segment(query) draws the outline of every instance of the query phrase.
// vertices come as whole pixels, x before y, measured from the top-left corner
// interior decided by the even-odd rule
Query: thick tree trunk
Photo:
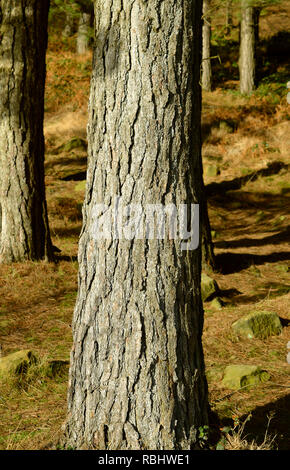
[[[79,20],[77,36],[77,53],[81,55],[86,53],[88,51],[89,45],[89,32],[91,20],[91,15],[88,13],[81,13]]]
[[[240,55],[239,59],[240,81],[240,92],[243,94],[249,94],[253,92],[255,85],[255,46],[254,7],[250,6],[249,0],[241,0],[241,11],[242,15],[241,19],[240,40]]]
[[[210,45],[211,33],[210,17],[209,16],[210,0],[203,0],[203,16],[202,39],[202,88],[207,91],[211,91],[212,87],[212,78],[211,61],[210,56],[211,58],[211,49]]]
[[[66,433],[66,445],[76,448],[117,449],[189,449],[198,447],[198,427],[207,423],[207,390],[201,341],[203,318],[200,290],[201,249],[181,251],[180,239],[97,239],[94,216],[100,203],[113,207],[116,196],[120,196],[123,205],[141,204],[144,211],[148,204],[164,204],[199,203],[202,199],[200,117],[201,100],[199,87],[201,1],[165,0],[106,2],[95,0],[96,32],[88,130],[89,150],[86,197],[83,210],[84,220],[79,249],[79,288],[73,323],[73,347],[71,356]]]
[[[52,260],[52,250],[49,232],[45,195],[44,172],[44,148],[43,125],[45,69],[45,55],[47,43],[47,25],[49,1],[25,0],[10,0],[4,1],[0,0],[0,156],[1,162],[0,185],[0,201],[2,212],[2,227],[0,245],[0,262],[7,262],[43,259]]]

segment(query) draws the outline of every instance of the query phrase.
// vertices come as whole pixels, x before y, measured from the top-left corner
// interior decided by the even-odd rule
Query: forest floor
[[[247,421],[245,431],[249,438],[262,443],[268,425],[268,434],[276,435],[275,448],[290,449],[289,423],[290,419],[290,365],[286,362],[287,344],[290,340],[289,225],[289,155],[290,119],[284,79],[276,80],[265,83],[248,99],[238,93],[238,81],[234,78],[224,77],[212,93],[204,93],[202,118],[204,175],[208,195],[209,213],[219,271],[210,274],[217,282],[224,305],[221,310],[214,308],[210,302],[204,302],[205,318],[203,341],[211,407],[219,417],[220,425],[234,427],[234,423]],[[55,41],[48,51],[48,65],[45,128],[46,146],[46,184],[49,218],[53,242],[60,250],[55,264],[27,263],[0,267],[0,340],[4,355],[22,349],[31,349],[45,365],[50,359],[68,361],[72,343],[71,330],[72,317],[77,291],[77,259],[78,239],[82,222],[81,208],[85,190],[87,102],[91,59],[90,55],[79,57],[68,50],[56,50]],[[18,381],[13,380],[0,383],[0,449],[31,449],[54,448],[66,417],[67,366],[63,373],[52,377],[32,374],[30,380]],[[231,331],[230,325],[243,315],[254,310],[267,310],[277,312],[283,323],[283,334],[265,339],[238,339]],[[270,373],[270,380],[246,391],[242,389],[234,393],[221,385],[224,368],[229,364],[257,364]],[[284,78],[287,69],[282,66],[274,72]]]

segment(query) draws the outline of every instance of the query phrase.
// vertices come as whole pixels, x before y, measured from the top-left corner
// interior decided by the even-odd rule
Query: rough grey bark
[[[45,57],[47,42],[47,25],[49,1],[45,0],[40,3],[36,0],[0,0],[0,160],[1,164],[0,183],[0,202],[2,213],[2,225],[0,245],[0,262],[22,261],[28,259],[45,259],[49,260],[53,258],[46,207],[44,177],[44,148],[43,125],[45,69]]]
[[[79,20],[78,26],[77,37],[77,53],[81,55],[86,53],[88,51],[89,45],[89,33],[91,21],[91,15],[88,13],[81,13]]]
[[[212,79],[211,58],[210,60],[211,54],[211,48],[210,44],[211,36],[211,29],[209,12],[210,6],[210,0],[203,0],[203,15],[202,38],[202,88],[207,91],[211,91],[212,87]]]
[[[240,39],[240,52],[239,61],[240,83],[240,92],[243,94],[248,94],[252,93],[255,87],[255,42],[254,11],[254,7],[249,5],[251,5],[249,0],[241,0],[241,16]]]
[[[207,423],[208,397],[201,340],[203,321],[200,287],[201,249],[181,252],[180,240],[117,240],[96,239],[93,215],[99,202],[112,207],[116,195],[122,196],[122,204],[163,204],[198,203],[202,199],[200,116],[201,100],[199,83],[201,32],[201,1],[181,0],[130,0],[106,2],[95,0],[96,34],[89,112],[88,139],[89,145],[86,195],[83,210],[84,219],[79,248],[79,287],[73,322],[73,346],[71,358],[65,443],[74,448],[119,449],[189,449],[198,447],[198,427]]]

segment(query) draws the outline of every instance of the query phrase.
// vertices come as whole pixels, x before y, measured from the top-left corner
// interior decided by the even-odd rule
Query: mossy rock
[[[254,311],[244,316],[232,324],[232,328],[234,332],[241,336],[251,339],[255,337],[257,338],[264,339],[268,337],[273,335],[277,335],[281,334],[282,330],[282,325],[279,316],[275,312],[261,311]]]
[[[223,386],[230,389],[235,390],[245,387],[257,385],[264,382],[268,381],[270,377],[269,373],[266,371],[261,369],[261,367],[252,365],[230,365],[226,367],[223,380],[222,381]]]
[[[37,358],[34,353],[30,350],[21,350],[0,358],[0,378],[4,378],[11,375],[19,375],[26,374],[30,366],[37,363]]]
[[[206,375],[208,382],[213,383],[218,383],[222,380],[223,374],[223,366],[211,366],[210,368],[206,369]]]
[[[283,273],[288,273],[289,271],[289,266],[284,264],[279,265],[275,266],[275,269],[280,272]]]
[[[211,298],[216,294],[218,293],[218,286],[215,280],[211,278],[206,274],[202,272],[201,279],[201,294],[202,300],[203,302],[210,299]]]
[[[69,152],[74,149],[79,148],[86,150],[87,148],[87,144],[85,140],[81,138],[75,137],[74,137],[64,144],[60,146],[56,149],[56,153],[67,152]]]
[[[224,121],[220,121],[219,126],[220,130],[222,130],[228,133],[233,133],[235,129],[235,125],[233,121],[227,120],[222,120]]]
[[[75,191],[80,192],[84,192],[86,188],[86,180],[85,180],[78,182],[75,186],[75,188],[74,186]]]
[[[69,361],[57,360],[52,360],[42,366],[41,369],[41,375],[52,378],[58,377],[62,377],[68,371],[69,365]]]
[[[224,305],[224,304],[220,298],[218,297],[214,298],[210,304],[210,308],[212,308],[218,310],[222,309]]]
[[[220,169],[218,165],[213,164],[211,165],[204,165],[204,172],[206,176],[210,177],[214,177],[219,175],[220,173]]]
[[[7,334],[8,331],[10,327],[10,326],[14,323],[9,320],[3,319],[4,320],[0,320],[0,333],[3,334]]]

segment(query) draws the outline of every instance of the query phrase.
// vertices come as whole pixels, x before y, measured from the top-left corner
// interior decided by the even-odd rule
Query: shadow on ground
[[[276,435],[275,441],[279,450],[290,450],[290,434],[289,430],[290,416],[290,394],[289,394],[275,401],[256,408],[252,411],[252,417],[246,425],[245,428],[245,434],[247,434],[247,440],[255,439],[259,444],[263,442],[268,422],[268,417],[273,416],[273,417],[269,424],[268,435],[272,436]],[[245,415],[240,419],[242,423],[248,416]]]
[[[216,255],[216,260],[217,270],[222,274],[229,274],[236,273],[248,268],[252,265],[261,265],[265,263],[274,263],[282,261],[290,261],[290,252],[283,252],[273,253],[265,255],[259,255],[248,253],[239,253],[227,252],[220,254]]]
[[[264,246],[269,244],[273,245],[282,243],[290,241],[290,225],[284,230],[283,230],[278,233],[264,237],[260,239],[244,238],[236,240],[215,242],[215,248],[237,248],[259,246]]]
[[[223,181],[219,183],[211,183],[206,186],[206,193],[207,197],[213,196],[217,194],[219,195],[228,191],[238,190],[249,181],[254,181],[259,178],[257,177],[264,176],[262,177],[269,176],[279,173],[283,169],[288,170],[288,165],[280,161],[276,161],[269,164],[266,168],[255,171],[245,176],[239,177],[229,181]]]

